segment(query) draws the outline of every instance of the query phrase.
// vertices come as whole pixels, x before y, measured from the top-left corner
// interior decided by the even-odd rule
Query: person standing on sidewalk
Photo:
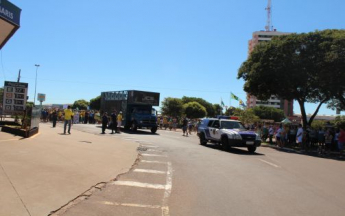
[[[338,137],[338,147],[340,152],[340,156],[338,157],[342,158],[343,156],[343,151],[345,143],[345,134],[344,125],[341,129],[340,127],[340,131]]]
[[[303,133],[303,129],[301,124],[299,124],[299,127],[297,131],[296,138],[297,144],[300,145],[301,149],[303,147],[302,145]]]
[[[67,107],[68,108],[64,110],[64,134],[66,134],[66,129],[68,123],[68,133],[71,134],[70,129],[71,129],[71,125],[73,116],[73,112],[70,105]]]
[[[120,133],[120,128],[122,124],[122,112],[121,110],[117,116],[117,132]]]
[[[56,126],[57,118],[57,113],[55,109],[52,114],[53,128],[57,127]]]
[[[274,130],[272,125],[270,125],[269,130],[269,143],[272,144],[273,144],[272,137],[273,139],[274,134]]]
[[[113,134],[117,132],[117,114],[116,110],[114,110],[111,115],[111,119],[112,125],[111,123],[112,129],[112,133],[110,134]]]
[[[107,127],[108,123],[108,119],[107,112],[104,112],[102,118],[102,134],[105,134],[105,131]]]
[[[183,136],[185,136],[185,133],[187,137],[188,136],[187,125],[188,125],[188,121],[186,117],[185,117],[182,123]]]

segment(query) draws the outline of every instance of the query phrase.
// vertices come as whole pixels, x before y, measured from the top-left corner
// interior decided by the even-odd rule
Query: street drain
[[[82,142],[87,143],[91,143],[93,142],[87,141],[79,141]]]

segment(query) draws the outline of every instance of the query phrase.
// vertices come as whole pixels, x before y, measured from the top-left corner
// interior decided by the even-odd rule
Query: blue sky
[[[20,28],[1,51],[0,74],[0,84],[5,80],[16,80],[19,69],[21,69],[21,81],[29,83],[29,100],[33,101],[34,95],[36,64],[40,64],[37,80],[37,93],[46,93],[46,104],[57,103],[62,104],[71,103],[79,99],[89,100],[99,95],[103,91],[110,91],[134,89],[161,92],[161,101],[166,97],[200,97],[212,103],[220,103],[221,97],[227,106],[230,102],[230,92],[245,100],[246,94],[243,90],[243,80],[236,80],[238,69],[243,61],[247,59],[248,42],[254,31],[263,30],[266,23],[266,12],[267,0],[120,0],[85,1],[77,0],[70,1],[42,0],[10,0],[14,4],[22,9]],[[345,17],[344,13],[345,1],[341,0],[316,1],[312,0],[272,0],[273,10],[273,25],[278,31],[299,33],[331,28],[344,29]],[[336,111],[328,110],[323,106],[319,113],[333,115]],[[307,113],[314,113],[316,104],[307,104]],[[299,105],[295,102],[294,113],[300,113]],[[231,106],[238,106],[238,102],[231,100]]]

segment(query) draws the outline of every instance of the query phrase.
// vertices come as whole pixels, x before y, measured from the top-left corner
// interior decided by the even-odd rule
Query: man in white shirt
[[[270,144],[273,144],[272,139],[274,135],[274,130],[272,126],[273,125],[270,125],[269,130],[269,140]]]
[[[303,131],[302,125],[300,123],[299,126],[296,136],[296,140],[299,145],[302,145]]]

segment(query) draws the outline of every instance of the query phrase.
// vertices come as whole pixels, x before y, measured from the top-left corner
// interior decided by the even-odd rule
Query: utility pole
[[[272,6],[271,0],[268,0],[268,4],[267,8],[264,9],[267,10],[267,22],[265,28],[266,31],[269,32],[273,30],[272,21],[272,8],[271,4]]]
[[[20,81],[20,76],[21,78],[20,73],[21,75],[21,69],[20,68],[18,75],[17,83],[18,82],[19,84]]]
[[[37,72],[38,68],[40,65],[39,64],[35,64],[36,70],[35,86],[34,100],[34,107],[35,105],[36,94],[37,80]]]

